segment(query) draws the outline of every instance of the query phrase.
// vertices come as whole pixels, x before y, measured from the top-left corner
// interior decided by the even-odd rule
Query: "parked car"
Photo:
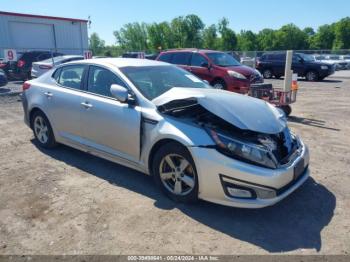
[[[0,87],[5,86],[6,86],[8,82],[7,77],[4,71],[0,69]]]
[[[343,61],[347,62],[347,69],[350,69],[350,55],[344,55],[340,56],[340,59]]]
[[[17,62],[7,62],[5,66],[2,68],[6,73],[8,77],[8,78],[16,80],[26,80],[31,78],[31,73],[32,63],[35,62],[44,60],[49,58],[58,56],[62,56],[64,54],[58,53],[53,53],[46,51],[28,51],[30,52],[25,52],[21,54]]]
[[[316,61],[333,65],[335,66],[335,71],[347,69],[347,62],[341,60],[339,55],[315,55],[312,57],[314,57]]]
[[[192,73],[200,78],[209,82],[214,88],[227,90],[239,93],[247,93],[251,84],[262,83],[263,79],[260,72],[247,66],[241,65],[233,56],[223,52],[211,50],[185,49],[175,50],[165,51],[160,54],[157,59],[158,61],[162,61],[177,65],[182,68]]]
[[[334,61],[334,62],[336,65],[336,69],[339,70],[346,70],[348,68],[348,64],[347,62],[342,60],[339,55],[327,55],[326,58],[327,60]]]
[[[144,59],[145,57],[145,52],[128,52],[123,54],[122,53],[122,58],[137,58]]]
[[[184,202],[191,202],[201,199],[225,205],[249,208],[256,208],[272,205],[289,195],[306,181],[309,175],[308,167],[309,161],[308,148],[299,137],[291,133],[283,113],[268,103],[251,97],[212,88],[194,75],[178,67],[165,63],[143,59],[115,59],[105,59],[85,60],[64,64],[39,78],[24,83],[22,100],[26,123],[33,130],[37,145],[46,148],[51,148],[61,143],[121,164],[153,176],[160,189],[173,200]]]
[[[335,65],[315,61],[314,57],[300,53],[294,53],[292,63],[292,70],[296,73],[301,77],[305,77],[309,81],[315,81],[322,80],[326,77],[334,73],[335,69]],[[284,75],[285,69],[286,56],[286,52],[276,52],[272,53],[266,53],[261,56],[257,61],[256,68],[263,74],[264,78],[273,78],[271,77],[279,78]]]
[[[62,56],[59,56],[47,59],[39,62],[35,62],[32,64],[31,75],[32,78],[37,78],[51,69],[56,67],[61,64],[73,61],[83,60],[85,56],[77,55],[66,55]]]

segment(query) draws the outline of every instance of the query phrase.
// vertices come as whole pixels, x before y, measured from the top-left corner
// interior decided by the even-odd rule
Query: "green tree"
[[[147,27],[146,23],[129,23],[125,25],[118,31],[115,31],[114,34],[116,38],[117,42],[123,48],[128,51],[144,51],[148,50],[148,43],[147,45],[148,38],[147,31]]]
[[[335,49],[346,49],[350,48],[350,17],[348,17],[341,19],[339,22],[335,23],[334,28],[335,42],[334,40],[333,47]]]
[[[191,14],[192,15],[187,15],[184,20],[186,31],[186,36],[185,47],[196,47],[198,48],[202,46],[202,32],[204,28],[204,24],[200,18],[198,16]]]
[[[235,50],[237,46],[237,37],[234,31],[228,27],[229,23],[228,19],[226,18],[224,18],[220,20],[218,24],[218,30],[221,36],[219,43],[219,49],[228,51]]]
[[[152,50],[153,51],[157,51],[160,49],[166,49],[174,47],[172,31],[170,26],[168,22],[163,22],[158,24],[156,23],[151,24],[147,26],[148,36],[149,46]]]
[[[250,30],[246,31],[242,30],[238,36],[237,37],[237,42],[238,50],[245,51],[250,51],[257,50],[257,38],[255,34],[251,31]]]
[[[282,26],[280,29],[275,32],[275,44],[274,48],[282,50],[304,50],[309,48],[308,43],[308,37],[306,33],[301,30],[296,26],[293,24],[289,24]]]
[[[203,47],[209,49],[216,49],[218,43],[217,28],[215,24],[213,24],[208,27],[204,29],[203,34]]]
[[[105,41],[100,38],[97,33],[92,33],[89,39],[89,48],[92,52],[95,55],[99,55],[103,54],[103,53],[105,46]]]
[[[311,27],[307,27],[303,29],[303,32],[309,36],[310,37],[316,34],[315,33],[315,32],[313,28]]]
[[[265,28],[266,29],[261,30],[257,35],[257,42],[258,50],[274,50],[275,48],[275,32],[274,30]]]
[[[334,31],[333,26],[329,25],[323,25],[319,27],[316,33],[310,40],[310,48],[313,49],[332,49],[334,40],[335,39],[335,35]]]

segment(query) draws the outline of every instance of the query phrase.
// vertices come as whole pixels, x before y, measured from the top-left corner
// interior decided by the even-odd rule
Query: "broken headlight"
[[[218,151],[235,159],[239,160],[253,164],[273,169],[277,167],[277,166],[270,153],[264,146],[238,140],[224,135],[217,132],[213,130],[209,130],[210,135],[216,144]]]

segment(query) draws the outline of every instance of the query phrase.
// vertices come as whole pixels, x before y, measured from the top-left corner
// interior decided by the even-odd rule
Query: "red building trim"
[[[44,19],[50,19],[59,20],[75,22],[88,22],[88,20],[79,19],[67,18],[60,17],[48,16],[37,15],[29,14],[18,13],[6,12],[0,11],[0,15],[16,16],[21,17],[39,18]]]

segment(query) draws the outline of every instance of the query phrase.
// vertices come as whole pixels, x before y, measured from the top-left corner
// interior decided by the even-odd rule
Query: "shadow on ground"
[[[311,178],[307,180],[305,184],[293,194],[286,199],[274,206],[255,210],[232,208],[201,201],[194,205],[186,205],[172,202],[160,192],[153,182],[153,178],[130,169],[62,145],[52,150],[41,149],[33,140],[33,144],[44,153],[57,160],[62,161],[69,165],[80,169],[90,174],[105,180],[110,183],[153,199],[155,207],[162,209],[169,210],[176,208],[180,210],[186,215],[211,228],[229,236],[258,246],[269,252],[285,252],[303,248],[320,250],[322,245],[321,234],[322,229],[331,221],[336,204],[336,198],[328,189]]]
[[[313,119],[309,118],[300,117],[296,116],[289,116],[288,119],[289,122],[306,125],[319,128],[326,129],[334,131],[340,131],[340,129],[326,126],[326,122],[322,120]]]

